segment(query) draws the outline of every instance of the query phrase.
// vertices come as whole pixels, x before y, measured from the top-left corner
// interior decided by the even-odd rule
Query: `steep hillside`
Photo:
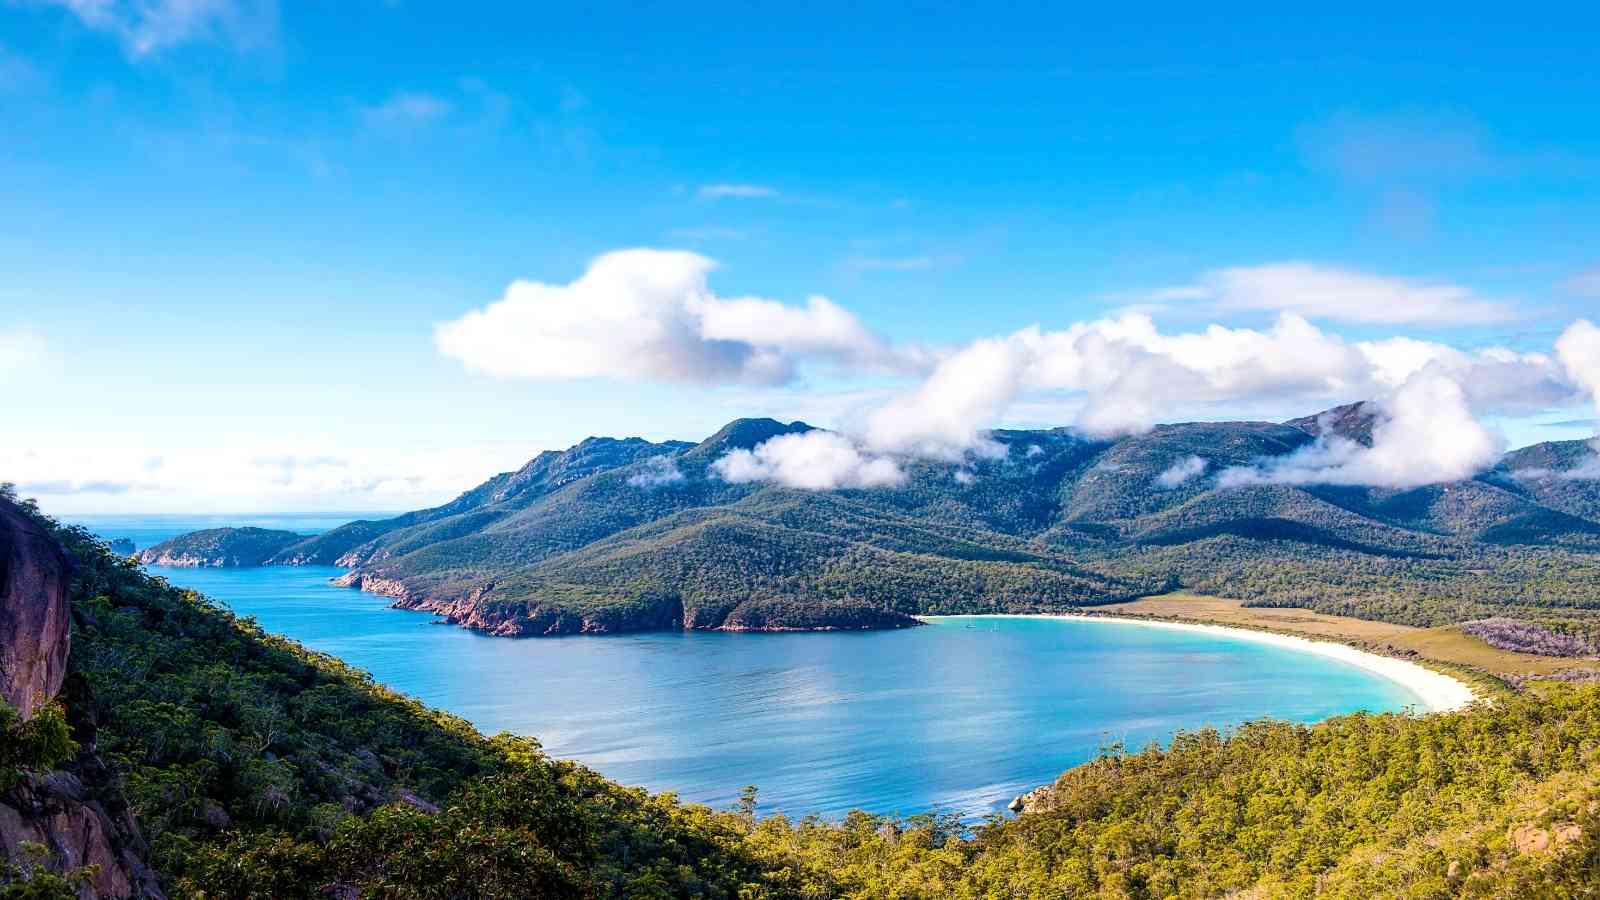
[[[804,898],[1175,897],[1582,897],[1600,881],[1600,685],[1548,683],[1457,714],[1354,716],[1312,726],[1259,721],[1228,737],[1209,730],[1179,735],[1167,750],[1114,748],[1039,792],[1019,818],[968,828],[944,816],[893,819],[856,813],[837,823],[760,816],[756,793],[737,811],[714,811],[612,784],[579,765],[549,760],[532,738],[480,736],[462,721],[382,689],[366,675],[238,619],[204,598],[154,579],[79,529],[64,528],[0,496],[0,516],[45,541],[22,581],[5,580],[0,605],[50,612],[56,599],[71,601],[72,635],[58,701],[19,726],[10,707],[0,708],[0,836],[36,835],[51,843],[7,843],[0,878],[3,896],[67,900],[74,897],[315,898]],[[91,818],[107,827],[104,857],[70,857]],[[72,570],[71,584],[41,576]]]
[[[1090,440],[1064,429],[994,432],[996,451],[960,462],[903,460],[906,482],[895,487],[814,491],[724,480],[714,465],[720,458],[811,427],[762,419],[738,419],[698,445],[590,438],[563,452],[543,452],[520,471],[499,475],[444,506],[382,521],[353,523],[319,537],[288,543],[266,558],[269,563],[332,562],[351,568],[342,583],[392,596],[398,605],[437,612],[455,623],[508,636],[673,628],[763,629],[897,627],[919,613],[1054,610],[1116,601],[1181,585],[1271,604],[1308,605],[1331,611],[1429,624],[1526,609],[1600,610],[1600,583],[1588,577],[1600,563],[1600,480],[1588,477],[1594,451],[1580,443],[1527,448],[1477,479],[1404,490],[1291,484],[1221,485],[1219,472],[1289,455],[1324,439],[1370,444],[1378,412],[1368,404],[1353,404],[1285,423],[1233,422],[1167,425],[1117,440]]]

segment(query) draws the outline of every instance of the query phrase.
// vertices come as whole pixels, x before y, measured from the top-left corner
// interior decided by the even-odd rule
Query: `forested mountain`
[[[398,605],[435,611],[460,624],[513,636],[686,627],[756,629],[897,626],[922,613],[1060,610],[1184,587],[1241,597],[1252,603],[1294,605],[1423,624],[1533,608],[1600,609],[1600,480],[1592,448],[1579,441],[1526,448],[1474,479],[1407,489],[1276,483],[1227,485],[1218,473],[1279,458],[1331,437],[1370,445],[1376,412],[1365,403],[1286,422],[1177,423],[1116,440],[1093,440],[1064,429],[992,432],[996,452],[953,462],[905,460],[906,481],[897,486],[819,491],[724,479],[713,464],[728,453],[811,428],[764,419],[737,420],[699,444],[590,438],[565,451],[543,453],[517,472],[501,474],[444,506],[384,520],[354,522],[312,539],[290,540],[260,561],[269,564],[331,563],[349,567],[344,583],[395,597]],[[197,535],[144,550],[148,562],[194,547]],[[262,536],[241,531],[257,549]]]
[[[1600,868],[1600,685],[1544,682],[1459,713],[1352,715],[1313,726],[1258,721],[1225,738],[1211,730],[1178,735],[1169,750],[1113,748],[1038,793],[1022,816],[969,828],[947,817],[886,818],[857,813],[837,822],[761,815],[756,793],[739,810],[715,811],[617,785],[580,765],[548,759],[532,737],[482,737],[463,721],[387,691],[363,673],[262,630],[205,598],[152,577],[81,530],[61,526],[0,494],[0,607],[10,623],[45,616],[52,628],[0,631],[0,656],[37,651],[56,662],[47,673],[5,670],[0,728],[0,896],[57,900],[118,897],[299,898],[854,898],[1129,897],[1592,897]]]

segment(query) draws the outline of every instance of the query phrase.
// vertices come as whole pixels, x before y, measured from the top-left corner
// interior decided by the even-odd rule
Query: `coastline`
[[[1128,624],[1193,632],[1252,641],[1327,657],[1345,662],[1401,685],[1416,696],[1427,713],[1449,712],[1463,709],[1479,699],[1478,692],[1465,682],[1410,661],[1376,654],[1340,643],[1254,629],[1202,623],[1168,621],[1110,615],[1049,613],[1033,614],[996,614],[918,616],[922,620],[1003,618],[1057,619]]]

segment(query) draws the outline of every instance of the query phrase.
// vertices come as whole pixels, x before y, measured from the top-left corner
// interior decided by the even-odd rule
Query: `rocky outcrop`
[[[1028,812],[1038,812],[1049,808],[1053,785],[1044,785],[1016,797],[1007,807],[1012,812],[1019,815]]]
[[[0,797],[0,853],[13,864],[66,873],[92,866],[92,875],[78,889],[79,898],[163,897],[155,876],[144,861],[149,852],[110,772],[94,751],[93,723],[74,722],[74,735],[80,743],[80,755],[62,770],[26,775]],[[57,696],[66,677],[70,643],[72,562],[64,548],[22,509],[0,498],[0,695],[27,720]]]
[[[100,800],[93,798],[76,773],[58,770],[41,777],[30,778],[6,794],[0,805],[0,853],[16,864],[33,856],[27,844],[45,847],[44,866],[52,871],[68,872],[94,866],[93,874],[77,893],[82,900],[104,898],[163,897],[154,873],[144,861],[145,848],[135,821],[124,805],[114,813]]]
[[[17,507],[0,500],[0,696],[26,720],[59,691],[66,673],[70,626],[69,587],[73,566],[61,545]]]

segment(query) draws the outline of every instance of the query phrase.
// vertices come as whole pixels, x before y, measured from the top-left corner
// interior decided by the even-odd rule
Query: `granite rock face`
[[[39,778],[30,778],[6,794],[0,805],[0,853],[15,863],[28,858],[25,842],[44,846],[50,856],[45,866],[53,871],[68,872],[94,865],[95,873],[77,892],[81,900],[99,900],[103,898],[164,897],[153,872],[142,859],[145,850],[135,822],[125,807],[113,814],[101,801],[90,798],[81,781],[73,773],[58,771]]]
[[[70,609],[68,594],[73,565],[61,545],[16,507],[0,501],[0,696],[26,719],[57,694],[65,677],[69,647]]]
[[[0,796],[0,854],[16,865],[40,864],[26,845],[43,846],[48,853],[42,864],[51,871],[68,872],[92,865],[94,873],[77,891],[82,900],[164,896],[154,874],[145,861],[149,852],[112,773],[94,751],[92,730],[78,734],[80,755],[61,770],[23,776],[18,784]],[[71,622],[70,593],[74,564],[64,548],[23,510],[0,498],[0,695],[27,720],[59,694],[67,673]]]

